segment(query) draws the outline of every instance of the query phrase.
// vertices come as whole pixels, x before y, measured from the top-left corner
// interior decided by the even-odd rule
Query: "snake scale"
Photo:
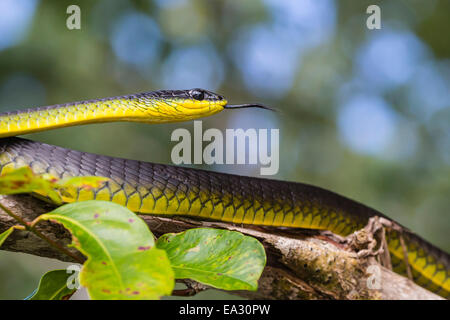
[[[4,113],[0,115],[0,173],[4,174],[16,168],[30,166],[36,174],[49,173],[58,177],[81,176],[100,176],[110,178],[105,185],[94,190],[80,189],[73,194],[64,196],[63,201],[70,202],[95,199],[112,201],[125,206],[136,213],[149,214],[183,215],[236,223],[299,228],[324,229],[345,236],[365,226],[370,217],[379,216],[392,221],[381,213],[362,204],[330,191],[306,184],[219,173],[208,171],[111,157],[81,152],[15,137],[22,134],[81,124],[116,121],[135,121],[153,123],[184,121],[212,115],[226,109],[253,107],[267,108],[261,105],[231,105],[220,95],[201,89],[186,90],[163,90],[110,98],[83,101]],[[404,227],[402,232],[392,230],[387,233],[387,241],[394,270],[405,275],[406,266],[403,248],[407,250],[407,257],[414,281],[418,284],[446,298],[450,298],[450,256],[446,253]],[[401,244],[400,236],[404,242],[404,248]]]

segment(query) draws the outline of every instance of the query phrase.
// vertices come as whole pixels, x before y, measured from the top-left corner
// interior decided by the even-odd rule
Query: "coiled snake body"
[[[110,157],[80,152],[72,150],[14,137],[21,134],[80,124],[111,121],[137,121],[153,123],[184,121],[215,114],[227,108],[263,107],[259,105],[229,105],[223,97],[203,89],[156,91],[141,94],[85,101],[0,114],[0,160],[0,173],[4,174],[18,167],[30,166],[35,173],[49,173],[57,177],[78,176],[102,176],[110,179],[103,187],[91,190],[81,189],[70,195],[65,195],[63,201],[70,202],[94,199],[114,201],[137,213],[150,214],[185,215],[236,223],[301,228],[326,229],[341,235],[347,235],[363,227],[371,216],[379,216],[389,219],[376,210],[327,190],[306,184],[225,174],[201,170]],[[416,283],[446,298],[450,298],[450,256],[405,228],[402,233],[413,278]],[[386,236],[395,272],[404,273],[406,269],[405,258],[398,231],[392,230]]]

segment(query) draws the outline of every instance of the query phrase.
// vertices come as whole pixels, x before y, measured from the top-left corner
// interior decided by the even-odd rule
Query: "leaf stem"
[[[33,226],[31,225],[22,218],[14,213],[2,204],[0,202],[0,207],[4,212],[24,226],[25,229],[31,232],[40,238],[45,241],[56,249],[65,254],[69,256],[79,263],[82,264],[85,262],[79,257],[62,246],[56,242],[47,237],[34,227],[34,225],[39,221],[33,221]]]

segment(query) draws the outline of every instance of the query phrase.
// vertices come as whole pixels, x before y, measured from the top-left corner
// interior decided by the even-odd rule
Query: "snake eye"
[[[194,89],[190,91],[190,94],[192,98],[196,100],[200,100],[200,101],[204,99],[205,95],[204,91],[198,90],[199,89]]]

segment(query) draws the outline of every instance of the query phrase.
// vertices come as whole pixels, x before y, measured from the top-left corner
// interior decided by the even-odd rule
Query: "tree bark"
[[[257,291],[232,291],[231,293],[250,299],[426,299],[442,299],[442,298],[420,287],[410,280],[397,274],[378,264],[372,256],[362,257],[337,241],[339,237],[330,233],[298,229],[269,228],[252,226],[243,227],[225,223],[209,221],[201,221],[193,219],[144,215],[140,215],[155,235],[159,236],[165,233],[175,233],[198,227],[210,227],[237,231],[256,238],[265,246],[267,257],[267,264],[260,279]],[[57,259],[63,261],[74,261],[70,257],[53,248],[46,242],[29,232],[16,229],[2,245],[1,249]],[[53,206],[28,195],[16,195],[12,196],[0,196],[0,203],[7,208],[27,221],[33,221],[38,215],[53,210]],[[49,222],[40,222],[38,228],[42,233],[61,245],[67,246],[71,241],[70,233],[60,225]],[[0,233],[18,223],[0,209]],[[191,280],[183,280],[191,294],[208,288]],[[77,250],[69,249],[79,257],[85,259]]]

